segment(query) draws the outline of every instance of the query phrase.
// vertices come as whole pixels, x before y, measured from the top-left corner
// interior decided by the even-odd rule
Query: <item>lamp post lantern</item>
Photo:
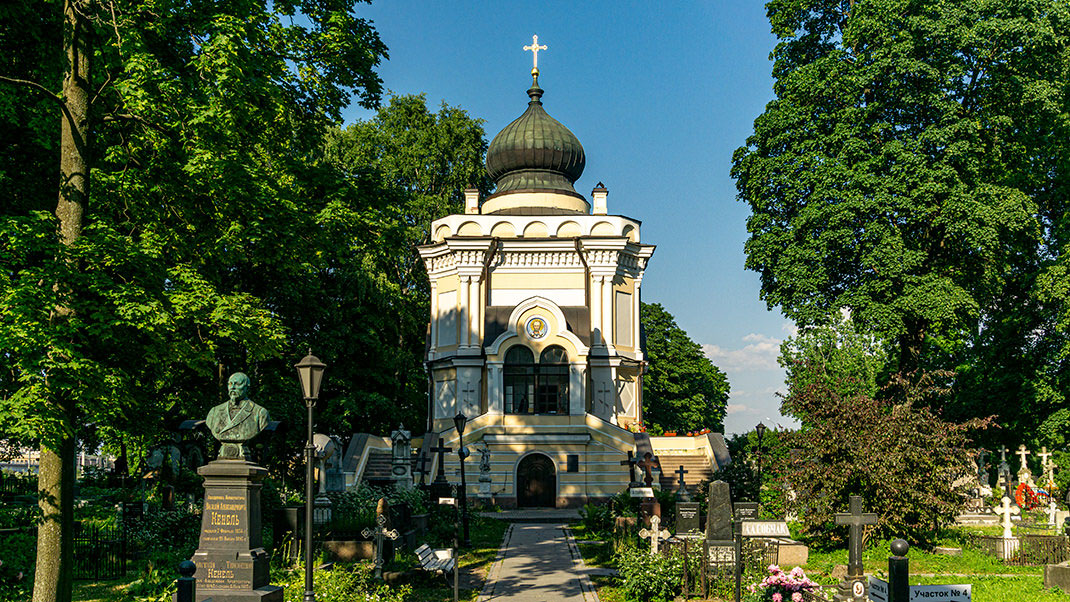
[[[467,504],[467,493],[465,471],[465,461],[470,453],[464,445],[463,437],[467,418],[463,413],[458,413],[454,418],[455,426],[459,436],[458,449],[458,453],[460,461],[460,468],[461,484],[459,500],[458,501],[461,506],[462,518],[463,542],[466,547],[470,547],[469,526]]]
[[[302,392],[307,409],[307,439],[305,449],[306,475],[305,502],[305,585],[304,602],[315,602],[313,583],[312,548],[314,477],[315,446],[313,439],[313,409],[318,398],[326,365],[313,355],[310,348],[308,355],[295,365],[297,369]]]
[[[762,478],[762,456],[764,435],[767,429],[767,427],[762,423],[760,421],[756,427],[756,431],[758,438],[758,454],[757,465],[758,487],[757,501],[760,505],[761,498]]]

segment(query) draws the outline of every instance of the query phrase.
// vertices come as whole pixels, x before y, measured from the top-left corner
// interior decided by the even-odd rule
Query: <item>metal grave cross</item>
[[[429,452],[438,454],[438,469],[436,478],[436,482],[445,481],[446,479],[444,471],[444,454],[453,451],[451,447],[446,447],[440,443],[430,448]]]
[[[420,453],[416,460],[417,464],[413,471],[420,473],[420,485],[424,485],[427,472],[428,472],[427,465],[431,459],[426,454]]]
[[[648,452],[644,454],[643,459],[635,463],[645,472],[644,481],[646,486],[651,487],[653,482],[652,471],[654,467],[660,468],[660,461],[650,453]]]
[[[399,536],[398,531],[393,529],[387,529],[386,526],[387,517],[383,513],[376,516],[376,528],[366,528],[362,530],[362,535],[367,538],[375,537],[375,557],[374,562],[375,578],[379,579],[382,577],[383,557],[383,541],[385,537],[395,541]]]
[[[624,466],[625,465],[629,466],[630,483],[636,483],[635,474],[635,460],[633,456],[633,453],[630,449],[627,453],[627,459],[620,461],[620,465]]]
[[[684,477],[689,471],[685,470],[683,465],[679,465],[678,469],[674,471],[678,476],[678,493],[682,501],[690,501],[688,489],[687,491]]]
[[[533,43],[530,45],[524,46],[523,50],[533,52],[533,71],[537,71],[537,58],[539,50],[546,50],[548,46],[544,45],[539,45],[537,35],[533,35]]]
[[[651,555],[656,555],[659,548],[659,541],[662,539],[668,539],[671,535],[668,530],[660,529],[660,517],[655,515],[650,518],[651,529],[642,528],[639,532],[639,536],[644,539],[649,538],[651,541]]]
[[[1021,460],[1021,465],[1020,472],[1027,472],[1028,470],[1026,456],[1032,453],[1027,450],[1023,443],[1015,454],[1020,456]]]
[[[1004,495],[1001,506],[992,507],[996,514],[1002,516],[1003,536],[1004,540],[1013,537],[1011,517],[1013,515],[1020,514],[1020,509],[1016,506],[1012,506],[1010,498]]]
[[[849,525],[849,545],[848,576],[863,576],[863,569],[862,553],[863,549],[863,527],[869,525],[876,525],[878,517],[875,513],[862,513],[862,496],[851,495],[850,500],[850,513],[836,513],[835,518],[836,525]]]

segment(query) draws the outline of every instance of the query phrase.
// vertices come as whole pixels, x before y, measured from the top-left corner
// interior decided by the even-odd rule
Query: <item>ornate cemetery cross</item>
[[[438,470],[436,478],[436,482],[445,482],[446,480],[444,469],[444,454],[453,451],[452,448],[438,444],[430,448],[430,453],[438,453]]]
[[[620,461],[620,465],[624,466],[625,465],[629,466],[630,483],[636,483],[635,474],[635,460],[633,456],[633,452],[629,450],[627,453],[627,459]]]
[[[362,530],[362,535],[368,538],[375,537],[375,557],[374,562],[375,578],[382,578],[383,556],[383,541],[385,537],[395,541],[399,536],[398,530],[386,529],[387,516],[381,511],[385,505],[385,501],[381,499],[377,510],[376,523],[376,528],[366,528]]]
[[[1041,452],[1037,454],[1041,459],[1042,465],[1042,469],[1044,473],[1044,485],[1050,487],[1053,483],[1053,471],[1054,463],[1050,462],[1050,458],[1053,454],[1047,451],[1046,446],[1043,446]]]
[[[1012,506],[1010,498],[1004,495],[1001,506],[992,507],[996,514],[1002,516],[1003,536],[1004,539],[1013,538],[1011,516],[1020,513],[1020,509],[1016,506]]]
[[[660,467],[660,463],[657,459],[653,457],[651,453],[648,452],[644,454],[643,459],[635,463],[645,472],[644,481],[646,486],[651,487],[653,482],[652,471],[654,467]]]
[[[850,513],[836,513],[835,518],[836,525],[849,525],[849,544],[848,577],[863,576],[863,563],[862,559],[863,543],[863,526],[876,524],[878,518],[875,513],[862,513],[862,496],[851,495],[850,500]]]
[[[681,501],[690,501],[689,493],[686,488],[684,477],[689,471],[685,470],[683,465],[680,465],[675,473],[678,475],[678,489],[677,493]]]
[[[425,478],[428,471],[427,466],[430,460],[428,456],[422,453],[420,453],[417,458],[417,466],[413,469],[420,474],[420,484],[421,486],[425,484]]]
[[[1026,456],[1030,454],[1031,452],[1027,450],[1023,443],[1015,454],[1020,456],[1021,460],[1021,464],[1019,474],[1028,473],[1028,469]]]
[[[640,538],[649,538],[651,541],[651,555],[656,555],[658,551],[660,539],[668,539],[671,535],[668,531],[660,528],[660,517],[655,515],[650,518],[651,527],[650,531],[644,528],[639,531]]]

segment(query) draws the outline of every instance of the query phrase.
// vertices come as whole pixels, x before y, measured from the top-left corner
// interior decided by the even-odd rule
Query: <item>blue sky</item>
[[[729,174],[732,154],[752,131],[753,121],[772,97],[770,53],[775,43],[761,3],[717,0],[663,3],[617,2],[425,2],[382,0],[357,10],[374,22],[391,54],[379,71],[388,89],[397,94],[425,93],[432,108],[444,101],[484,120],[488,140],[526,109],[532,54],[521,49],[535,33],[548,48],[538,54],[544,109],[576,133],[586,152],[587,166],[575,189],[585,195],[601,180],[609,190],[609,212],[642,220],[642,241],[658,245],[643,281],[643,301],[662,303],[682,327],[728,375],[732,390],[725,432],[746,432],[761,420],[768,426],[791,424],[779,415],[776,391],[783,390],[783,372],[776,365],[779,342],[792,333],[792,323],[760,300],[758,274],[744,270],[747,206],[735,199],[735,185]],[[369,113],[353,106],[345,115],[347,121],[369,117]]]

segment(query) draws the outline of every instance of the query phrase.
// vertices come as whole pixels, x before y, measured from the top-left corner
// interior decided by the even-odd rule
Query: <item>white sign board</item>
[[[909,587],[909,602],[972,602],[972,585],[968,584],[961,585],[915,585]],[[869,576],[869,589],[868,596],[872,602],[888,602],[889,592],[888,582]]]
[[[743,521],[741,525],[743,537],[790,537],[790,533],[786,522],[782,521]]]
[[[639,487],[630,489],[630,497],[637,498],[654,498],[654,493],[653,488],[647,487]]]
[[[439,499],[439,505],[456,505],[456,499],[451,497],[443,497]]]
[[[972,585],[968,584],[961,585],[920,585],[910,586],[910,601],[959,602],[972,602]]]
[[[888,602],[889,590],[888,583],[880,579],[871,576],[868,581],[869,583],[869,587],[868,596],[871,602]]]

